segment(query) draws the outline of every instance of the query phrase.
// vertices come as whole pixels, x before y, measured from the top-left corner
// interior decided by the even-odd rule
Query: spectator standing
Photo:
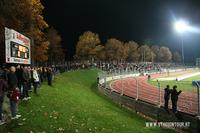
[[[5,67],[3,67],[4,75],[4,79],[7,83],[8,80],[8,77],[9,69],[8,69]]]
[[[32,98],[30,96],[29,98],[28,90],[29,76],[28,72],[27,67],[24,67],[22,75],[23,89],[23,100],[28,100]]]
[[[47,80],[47,68],[45,67],[42,68],[42,73],[43,81]]]
[[[32,71],[30,66],[28,67],[27,68],[28,77],[28,81],[27,88],[28,86],[28,91],[31,91],[32,81]]]
[[[35,67],[33,70],[33,80],[34,84],[33,82],[34,88],[34,93],[37,94],[37,90],[39,83],[39,76],[37,71]]]
[[[23,98],[23,90],[22,79],[22,75],[23,69],[22,71],[22,66],[18,65],[16,68],[16,74],[18,81],[18,87],[20,91],[21,97],[20,95],[20,99]]]
[[[151,79],[151,76],[152,75],[148,74],[148,81],[152,80]]]
[[[17,87],[18,83],[17,77],[15,73],[16,71],[15,67],[12,66],[10,69],[10,73],[8,75],[8,85],[9,91],[8,96],[10,100],[10,104],[12,119],[19,119],[17,118],[21,117],[21,115],[17,115],[17,103],[19,99],[19,91]]]
[[[172,107],[172,111],[175,113],[177,113],[177,107],[178,97],[182,91],[180,89],[179,93],[176,88],[178,87],[175,85],[174,84],[171,94]]]
[[[52,86],[52,78],[53,74],[52,73],[52,69],[50,67],[47,69],[47,73],[48,85],[51,86]]]
[[[168,84],[164,90],[164,103],[165,101],[164,106],[165,110],[169,111],[168,110],[168,104],[171,92],[170,86]]]
[[[44,79],[43,74],[43,70],[41,66],[40,68],[38,68],[37,72],[38,72],[40,84],[43,82],[43,77]]]
[[[0,68],[0,125],[3,125],[5,123],[3,119],[3,108],[2,110],[4,98],[5,92],[7,88],[7,85],[5,80],[4,79],[4,73],[3,69]]]

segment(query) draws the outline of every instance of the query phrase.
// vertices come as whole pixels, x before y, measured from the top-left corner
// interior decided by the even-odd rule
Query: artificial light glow
[[[182,21],[177,21],[175,24],[175,29],[179,32],[185,32],[188,28],[188,26],[186,22]]]

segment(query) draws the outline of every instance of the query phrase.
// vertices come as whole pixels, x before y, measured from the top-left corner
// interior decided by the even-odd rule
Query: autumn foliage
[[[138,62],[171,62],[172,60],[172,53],[169,48],[165,47],[161,47],[157,45],[151,45],[151,46],[147,44],[140,45],[134,41],[124,42],[120,41],[119,39],[113,38],[108,39],[106,43],[102,44],[100,40],[99,35],[90,31],[87,31],[82,34],[79,38],[79,40],[77,44],[76,49],[75,59],[84,60],[89,60],[93,59],[101,61],[117,61]],[[177,56],[174,58],[177,62],[180,61],[180,55],[177,51],[174,55]]]
[[[35,62],[43,62],[48,60],[48,51],[50,42],[49,41],[44,32],[49,26],[45,20],[44,21],[43,13],[44,7],[41,2],[41,0],[1,0],[0,3],[0,45],[4,45],[4,28],[7,27],[15,30],[21,33],[30,38],[32,43],[31,46],[32,54],[31,52],[31,56]]]
[[[82,35],[79,37],[79,40],[76,47],[76,53],[75,58],[81,60],[90,60],[97,59],[97,53],[99,53],[102,49],[103,47],[99,44],[101,43],[99,38],[98,34],[93,33],[89,31],[86,32]]]

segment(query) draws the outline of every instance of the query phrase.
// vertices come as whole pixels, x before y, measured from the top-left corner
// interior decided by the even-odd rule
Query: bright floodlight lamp
[[[176,31],[180,32],[181,33],[185,32],[187,30],[188,26],[186,22],[182,21],[178,21],[175,23],[175,27]]]
[[[184,53],[183,40],[182,33],[189,30],[189,27],[185,21],[179,20],[181,21],[177,21],[174,26],[175,26],[176,31],[180,33],[181,33],[181,37],[182,51],[182,56],[183,66],[185,64],[184,61]]]

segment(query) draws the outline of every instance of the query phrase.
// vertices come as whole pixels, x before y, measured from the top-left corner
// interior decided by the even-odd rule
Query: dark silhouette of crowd
[[[172,66],[172,64],[164,63],[161,64],[161,63],[144,62],[138,63],[124,63],[114,62],[112,63],[101,63],[97,65],[100,69],[108,73],[113,73],[130,72],[146,73],[149,72],[160,72],[163,70],[161,69],[166,69]]]
[[[39,95],[38,90],[42,84],[41,83],[45,81],[47,81],[49,86],[52,86],[52,81],[54,77],[55,74],[61,72],[59,71],[61,70],[56,67],[39,67],[21,66],[19,65],[15,67],[13,66],[6,68],[7,67],[1,68],[0,66],[0,125],[4,124],[6,120],[5,117],[3,107],[4,99],[7,98],[9,99],[10,109],[10,115],[12,120],[20,118],[21,116],[18,112],[18,105],[19,101],[26,101],[31,99],[29,93],[34,92],[34,94]]]
[[[181,91],[177,91],[177,86],[175,85],[174,84],[173,89],[170,89],[170,87],[168,84],[164,90],[165,94],[164,92],[164,102],[165,100],[164,106],[165,110],[169,112],[169,110],[168,106],[169,100],[171,95],[172,109],[173,113],[177,113],[177,107],[178,97],[182,91],[180,90]]]
[[[130,72],[136,72],[143,73],[155,71],[156,72],[161,72],[163,68],[164,69],[167,69],[174,66],[174,64],[170,63],[158,63],[146,62],[136,63],[118,62],[83,62],[79,62],[73,61],[71,62],[67,62],[64,66],[64,70],[67,71],[71,71],[80,69],[97,68],[98,68],[105,72],[109,74],[109,73],[113,73]]]

